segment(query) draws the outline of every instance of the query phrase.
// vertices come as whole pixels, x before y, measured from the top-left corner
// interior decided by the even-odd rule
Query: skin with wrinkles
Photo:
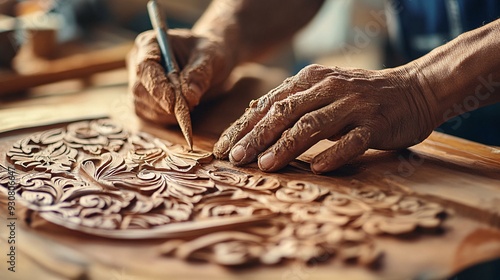
[[[214,146],[214,154],[222,159],[228,157],[235,164],[242,165],[254,161],[260,154],[259,167],[267,171],[277,171],[321,139],[339,139],[336,145],[319,155],[314,170],[319,172],[323,167],[336,168],[335,164],[346,162],[363,153],[369,146],[379,149],[395,149],[405,147],[427,138],[434,126],[426,120],[424,115],[408,114],[409,111],[417,112],[417,106],[423,107],[425,102],[424,97],[417,99],[417,105],[409,95],[422,96],[418,89],[413,87],[414,82],[397,72],[391,71],[346,70],[339,68],[331,68],[318,65],[311,65],[258,101],[254,101],[250,107],[240,119],[223,133],[221,140]]]
[[[388,150],[405,148],[421,142],[440,124],[455,116],[467,112],[456,108],[473,98],[479,108],[500,101],[500,56],[500,19],[473,31],[468,32],[417,60],[396,68],[380,70],[347,69],[317,65],[308,66],[259,99],[251,102],[245,113],[226,130],[214,146],[213,154],[220,159],[228,159],[234,164],[240,166],[257,160],[261,170],[271,172],[279,170],[318,141],[324,139],[336,141],[333,146],[315,157],[311,164],[312,171],[318,173],[331,171],[349,162],[370,148]],[[215,0],[191,31],[175,30],[170,32],[174,51],[182,69],[181,81],[190,109],[197,105],[204,94],[226,79],[234,66],[242,62],[256,60],[288,39],[311,19],[322,4],[322,0],[291,0],[287,2],[287,9],[283,9],[281,0]],[[145,119],[159,123],[175,123],[172,113],[173,92],[169,80],[159,67],[159,51],[152,34],[147,32],[138,37],[135,50],[129,56],[130,82],[138,115]]]
[[[134,102],[137,114],[145,120],[161,124],[176,124],[174,113],[175,96],[174,77],[167,75],[160,63],[161,59],[160,51],[153,31],[148,31],[138,36],[135,43],[135,47],[129,55],[127,62],[129,70],[129,84],[134,97]],[[220,43],[215,39],[208,37],[199,37],[186,30],[171,30],[169,32],[176,57],[181,68],[180,82],[183,94],[191,110],[198,104],[203,93],[210,87],[218,85],[228,76],[230,71],[226,65],[233,64],[226,61]],[[217,72],[220,76],[214,76],[213,72]],[[199,55],[192,55],[193,51]]]
[[[440,124],[459,113],[449,113],[451,107],[471,97],[471,93],[478,89],[478,77],[489,77],[490,88],[499,88],[500,70],[498,49],[500,45],[500,20],[474,31],[467,33],[416,61],[400,67],[376,71],[334,68],[317,65],[309,66],[258,100],[252,102],[242,117],[230,126],[222,135],[214,147],[214,155],[219,158],[229,158],[234,165],[242,165],[258,160],[260,170],[272,172],[282,168],[318,141],[324,139],[338,140],[334,145],[313,159],[311,168],[313,172],[321,173],[333,170],[349,162],[369,149],[393,150],[409,147],[422,141]],[[500,93],[494,91],[485,98],[476,98],[480,106],[500,102]]]
[[[276,0],[215,0],[191,30],[169,30],[170,41],[177,61],[181,69],[180,80],[182,91],[191,110],[197,105],[209,89],[217,89],[226,79],[237,64],[258,59],[288,39],[311,19],[320,7],[324,0],[290,0],[287,4],[287,10],[278,14],[272,12],[282,8],[282,1]],[[160,124],[175,124],[176,120],[173,114],[175,99],[174,87],[170,86],[173,78],[166,76],[165,71],[160,64],[160,51],[153,31],[148,31],[139,35],[136,40],[134,49],[130,53],[127,59],[129,73],[129,86],[134,98],[135,110],[138,116],[148,121]],[[264,18],[257,23],[255,18],[256,13]],[[293,16],[294,20],[291,24],[288,19]],[[261,29],[262,25],[266,26],[266,30]]]

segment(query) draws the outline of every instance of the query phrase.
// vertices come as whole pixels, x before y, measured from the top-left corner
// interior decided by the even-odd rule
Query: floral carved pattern
[[[290,180],[278,175],[261,173],[253,169],[238,169],[225,162],[213,160],[211,153],[200,151],[188,151],[185,147],[162,140],[145,133],[129,133],[108,119],[71,123],[65,128],[48,130],[20,140],[14,144],[6,154],[7,163],[15,168],[15,192],[24,206],[38,213],[40,217],[54,224],[93,235],[119,239],[139,239],[162,238],[167,240],[161,248],[162,254],[190,260],[203,260],[231,266],[251,263],[274,264],[289,260],[308,261],[326,260],[334,256],[343,260],[368,265],[376,263],[383,251],[375,245],[376,235],[395,236],[420,233],[424,229],[439,229],[445,216],[445,210],[442,206],[399,191],[364,185],[341,187],[331,184],[321,185],[303,180]],[[11,183],[12,168],[0,164],[0,183],[4,194]]]

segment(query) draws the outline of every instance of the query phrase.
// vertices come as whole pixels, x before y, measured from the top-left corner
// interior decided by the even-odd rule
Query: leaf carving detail
[[[380,260],[381,250],[373,242],[378,235],[398,236],[416,232],[418,228],[435,229],[440,227],[447,212],[441,205],[424,200],[406,193],[362,184],[347,188],[325,183],[320,184],[301,180],[287,180],[285,176],[261,173],[255,170],[236,168],[224,162],[214,161],[211,153],[203,151],[189,151],[186,147],[162,140],[143,132],[129,133],[109,119],[73,123],[64,128],[53,129],[32,135],[16,142],[5,155],[11,167],[0,164],[0,190],[4,193],[15,176],[14,189],[21,203],[48,221],[71,229],[109,238],[141,239],[154,238],[167,238],[161,249],[163,254],[189,260],[203,260],[229,266],[253,263],[272,265],[290,260],[309,261],[324,261],[335,256],[346,261],[369,265]]]

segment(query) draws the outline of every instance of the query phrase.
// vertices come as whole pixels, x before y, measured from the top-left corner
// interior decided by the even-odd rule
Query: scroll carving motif
[[[201,151],[189,151],[183,147],[144,133],[128,133],[109,119],[72,123],[65,128],[45,131],[17,141],[6,154],[7,161],[16,169],[16,194],[25,206],[39,213],[41,217],[55,224],[86,233],[113,238],[132,239],[165,238],[166,242],[161,248],[162,253],[185,259],[205,260],[225,265],[238,265],[250,263],[274,264],[289,260],[309,261],[326,259],[335,256],[344,260],[369,265],[377,261],[381,252],[374,241],[377,235],[400,235],[418,232],[418,228],[429,229],[440,228],[446,210],[441,206],[401,192],[360,185],[349,189],[297,180],[286,180],[279,176],[235,168],[224,162],[213,160],[210,153]],[[8,167],[0,164],[0,188],[5,193],[9,180]]]

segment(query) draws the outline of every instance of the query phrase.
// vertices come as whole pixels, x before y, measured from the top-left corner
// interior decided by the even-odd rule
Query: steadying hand
[[[312,162],[312,169],[316,174],[336,169],[363,153],[369,148],[382,149],[394,149],[403,148],[420,142],[430,134],[435,125],[429,115],[429,107],[420,86],[409,74],[398,69],[381,71],[351,70],[312,65],[307,67],[258,100],[252,101],[245,114],[224,132],[214,147],[214,154],[219,158],[229,158],[233,164],[243,165],[258,159],[259,169],[271,172],[280,169],[320,140],[325,139],[338,140],[332,147],[315,157]]]
[[[312,171],[318,173],[331,171],[349,162],[370,148],[388,150],[404,148],[421,142],[440,124],[464,111],[452,109],[469,102],[476,104],[469,110],[500,102],[500,65],[499,61],[500,31],[500,19],[496,21],[470,32],[464,33],[454,40],[434,50],[425,56],[400,67],[377,71],[335,68],[313,65],[307,67],[258,100],[252,102],[244,114],[224,132],[214,147],[214,154],[220,158],[229,158],[235,165],[243,165],[256,160],[263,171],[277,171],[321,139],[337,140],[333,146],[315,157],[311,164]]]
[[[314,158],[311,165],[313,172],[320,173],[336,169],[363,153],[369,148],[382,149],[396,149],[408,147],[423,140],[441,123],[459,114],[454,106],[472,98],[479,108],[500,101],[500,66],[498,62],[500,42],[500,19],[463,35],[417,60],[398,68],[376,71],[333,68],[314,65],[306,68],[258,100],[251,103],[245,114],[224,132],[214,148],[214,154],[220,158],[229,158],[235,165],[243,165],[258,159],[259,167],[265,171],[277,171],[322,138],[338,141],[332,147]],[[289,38],[313,16],[323,1],[296,0],[287,2],[287,9],[282,11],[282,0],[266,1],[238,0],[214,0],[207,11],[191,30],[173,30],[169,32],[174,53],[181,69],[182,90],[191,109],[198,104],[207,90],[222,84],[236,64],[256,59]],[[160,52],[153,32],[145,32],[136,39],[136,47],[128,58],[131,88],[135,99],[136,113],[144,119],[163,124],[175,123],[173,112],[174,92],[160,64]],[[479,78],[488,82],[485,93],[478,82]]]

